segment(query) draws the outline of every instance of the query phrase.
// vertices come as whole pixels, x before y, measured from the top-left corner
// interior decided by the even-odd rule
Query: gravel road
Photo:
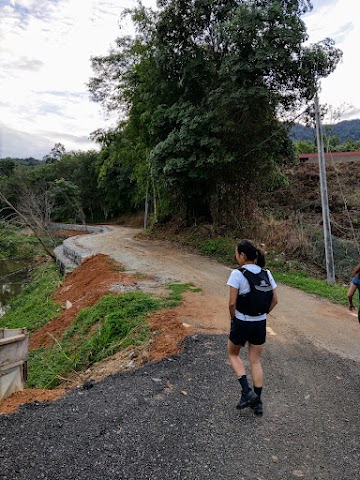
[[[215,480],[236,478],[240,480],[323,479],[360,479],[359,435],[360,431],[359,405],[360,391],[360,329],[356,318],[349,315],[345,309],[290,288],[279,286],[280,303],[270,320],[270,328],[264,358],[266,385],[263,395],[265,410],[263,418],[254,417],[250,408],[240,413],[234,407],[238,399],[239,387],[230,369],[226,355],[226,335],[195,335],[187,339],[185,351],[177,356],[147,365],[138,370],[111,376],[89,388],[77,388],[54,404],[33,404],[22,407],[18,413],[0,417],[0,478],[5,480],[75,480],[90,479]],[[118,227],[106,234],[80,237],[74,241],[85,248],[111,255],[129,270],[192,282],[201,287],[208,314],[199,319],[204,328],[227,329],[227,290],[225,286],[229,270],[215,262],[177,249],[161,242],[147,242],[132,239],[132,230]]]

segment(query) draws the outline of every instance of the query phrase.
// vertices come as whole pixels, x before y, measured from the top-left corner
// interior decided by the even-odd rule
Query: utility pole
[[[330,285],[335,283],[335,273],[333,253],[330,219],[327,188],[326,173],[323,140],[320,118],[320,112],[318,95],[316,94],[314,101],[315,107],[315,113],[317,137],[317,141],[319,165],[320,186],[322,211],[323,225],[324,237],[325,255],[327,274],[327,281]]]

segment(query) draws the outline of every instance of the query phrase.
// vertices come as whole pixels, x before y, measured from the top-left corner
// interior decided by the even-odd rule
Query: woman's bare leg
[[[231,365],[233,370],[237,376],[238,378],[244,375],[246,375],[246,372],[245,367],[243,362],[239,356],[240,348],[241,350],[241,345],[236,345],[228,339],[228,353]]]
[[[248,351],[252,377],[254,387],[263,387],[263,370],[261,364],[261,356],[263,349],[264,345],[257,345],[249,344]]]

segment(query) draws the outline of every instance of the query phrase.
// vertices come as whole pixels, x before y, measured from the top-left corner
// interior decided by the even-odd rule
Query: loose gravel
[[[284,345],[270,338],[263,359],[268,383],[263,395],[265,410],[263,418],[255,417],[250,409],[240,412],[235,409],[239,393],[239,386],[231,371],[226,358],[226,336],[194,336],[187,338],[184,353],[145,366],[138,370],[111,376],[96,385],[89,382],[53,404],[33,404],[22,407],[17,414],[0,417],[0,478],[5,480],[78,480],[87,479],[217,480],[235,478],[240,480],[305,478],[318,480],[358,478],[359,454],[359,372],[357,364],[326,352],[298,339]]]

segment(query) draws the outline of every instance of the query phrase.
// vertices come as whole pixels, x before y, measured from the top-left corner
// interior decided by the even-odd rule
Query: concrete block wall
[[[13,393],[24,389],[27,371],[27,363],[29,343],[29,336],[26,329],[8,329],[0,328],[0,402],[9,396]]]
[[[54,249],[56,261],[61,271],[64,275],[71,272],[87,258],[91,257],[93,252],[79,247],[76,243],[76,237],[70,237],[65,239],[62,245]],[[51,223],[51,228],[59,230],[70,230],[89,233],[90,234],[99,234],[110,230],[110,228],[106,226],[77,225],[61,223]]]

